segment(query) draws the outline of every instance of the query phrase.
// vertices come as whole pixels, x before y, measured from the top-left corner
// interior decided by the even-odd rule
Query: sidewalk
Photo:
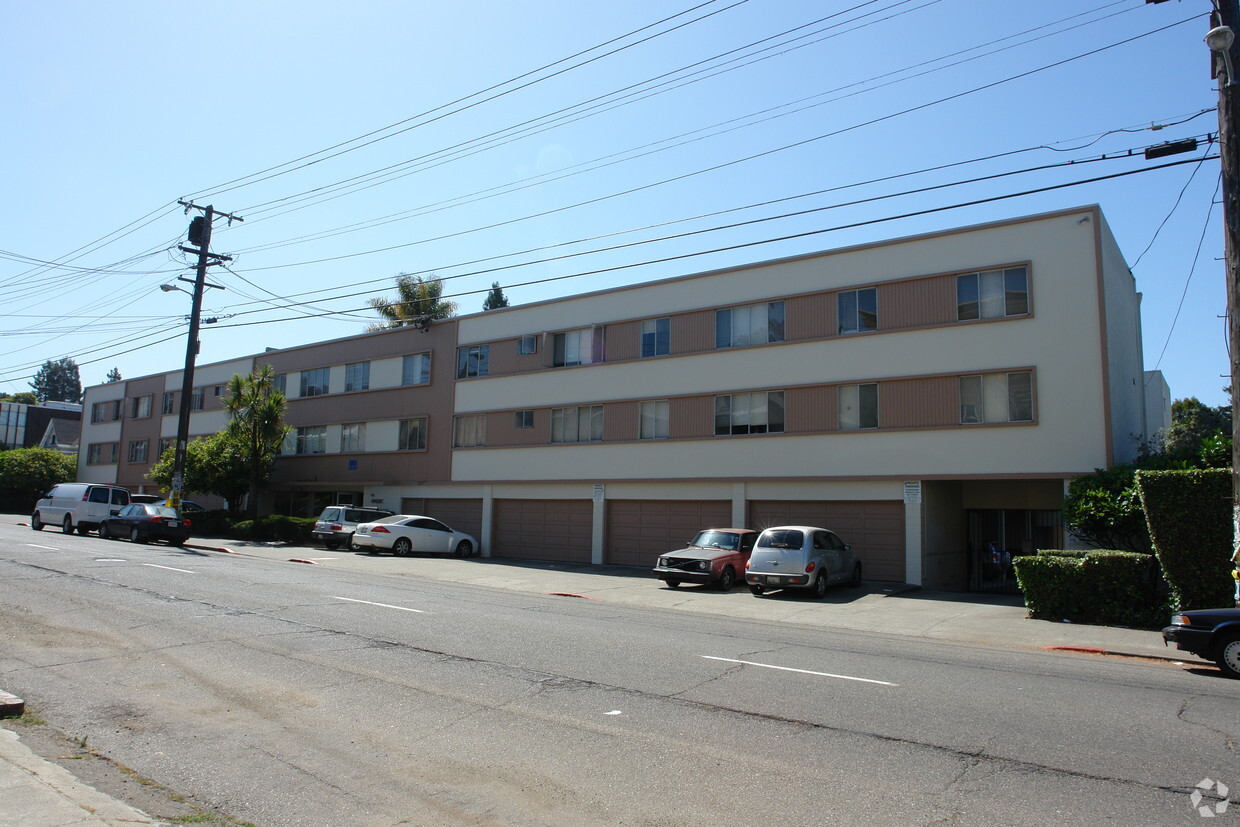
[[[662,611],[690,611],[735,619],[747,619],[1015,648],[1050,650],[1052,656],[1108,655],[1182,661],[1177,651],[1164,647],[1159,631],[1029,620],[1020,596],[963,594],[926,591],[897,584],[865,583],[861,589],[832,589],[822,601],[778,593],[756,599],[742,586],[725,593],[702,587],[666,588],[646,569],[498,559],[419,556],[399,557],[271,543],[195,538],[184,549],[185,554],[230,554],[243,566],[247,557],[324,567],[352,569],[380,574],[574,598]],[[0,727],[0,821],[25,827],[108,826],[160,823],[76,780],[66,770],[35,755],[10,732]]]

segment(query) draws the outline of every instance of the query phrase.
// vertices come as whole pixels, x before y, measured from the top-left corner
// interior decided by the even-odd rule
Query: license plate
[[[175,528],[179,526],[179,522],[176,520],[170,520],[165,524],[169,527]]]
[[[767,576],[767,583],[772,584],[781,584],[787,581],[788,578],[784,577],[776,576]]]

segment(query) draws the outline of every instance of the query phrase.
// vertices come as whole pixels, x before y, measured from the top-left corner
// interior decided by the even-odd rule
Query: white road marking
[[[417,613],[425,613],[423,610],[363,600],[349,598],[345,597],[333,596],[334,599],[350,602],[365,604],[380,607],[393,609]]]
[[[156,564],[146,563],[141,564],[145,566],[160,568],[167,570],[175,571],[185,573],[195,573],[194,571],[171,567]]]
[[[821,672],[774,665],[727,658],[702,655],[702,658],[771,669],[846,680],[856,681],[894,687],[899,685],[890,682],[859,677]]]
[[[52,547],[34,544],[26,543],[27,546],[40,549],[49,550],[63,550],[57,547]]]
[[[95,562],[127,562],[125,559],[119,558],[96,558]]]

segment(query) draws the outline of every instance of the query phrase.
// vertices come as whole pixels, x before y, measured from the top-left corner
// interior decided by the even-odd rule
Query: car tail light
[[[333,524],[329,526],[329,530],[336,531],[342,531],[342,524]]]
[[[192,527],[192,522],[190,519],[186,518],[183,522],[185,528],[187,528],[187,529]]]
[[[745,563],[745,569],[747,570],[750,568],[751,564],[751,560],[747,559]]]
[[[160,516],[155,516],[151,518],[150,522],[155,523],[160,523],[164,522],[164,517]]]
[[[812,573],[817,565],[812,561],[807,564],[805,571],[807,573]]]
[[[376,526],[370,529],[371,533],[391,533],[388,529],[382,526]]]

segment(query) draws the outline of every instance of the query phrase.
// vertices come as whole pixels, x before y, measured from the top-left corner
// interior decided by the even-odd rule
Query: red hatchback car
[[[746,564],[759,533],[749,529],[725,528],[703,530],[690,541],[688,547],[660,556],[654,569],[655,576],[674,589],[683,582],[698,584],[715,584],[721,590],[726,591],[731,589],[745,570]]]

